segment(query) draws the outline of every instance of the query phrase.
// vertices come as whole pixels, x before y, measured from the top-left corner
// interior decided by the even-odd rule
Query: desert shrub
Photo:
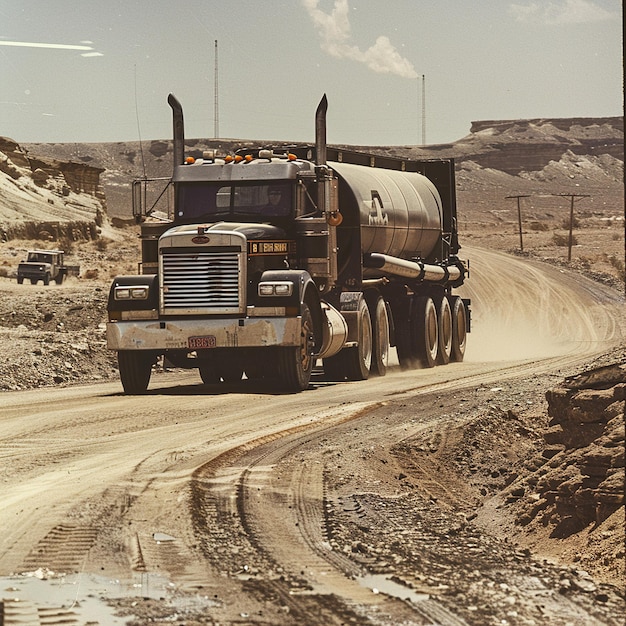
[[[92,269],[89,269],[84,272],[83,277],[83,278],[91,280],[97,279],[99,275],[99,270],[96,268]]]
[[[106,251],[108,247],[111,240],[105,237],[99,237],[95,242],[95,246],[97,250],[102,252]]]
[[[9,277],[9,268],[5,267],[0,267],[0,277],[7,278]]]
[[[623,273],[625,268],[624,263],[624,261],[620,258],[614,255],[609,255],[607,261],[608,259],[609,264],[621,273]]]
[[[552,238],[553,242],[556,246],[563,247],[569,247],[569,234],[563,234],[555,232]],[[572,245],[578,245],[577,239],[574,234],[572,237]]]
[[[570,226],[570,220],[569,216],[565,218],[564,218],[561,225],[561,228],[569,230]],[[576,228],[580,227],[580,222],[579,218],[575,215],[574,216],[572,222],[574,228]]]

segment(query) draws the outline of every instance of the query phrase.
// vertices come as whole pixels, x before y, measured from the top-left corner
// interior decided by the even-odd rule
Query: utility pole
[[[520,251],[523,252],[524,250],[523,246],[522,223],[521,210],[520,199],[523,198],[530,197],[530,195],[518,195],[514,195],[504,197],[507,199],[517,198],[518,221],[520,244]]]
[[[219,102],[218,95],[219,94],[218,87],[218,42],[219,41],[215,40],[215,53],[214,76],[214,138],[219,138]]]
[[[554,194],[562,197],[570,197],[570,209],[569,228],[568,251],[568,262],[571,261],[572,254],[573,240],[573,233],[574,211],[574,203],[577,198],[591,197],[587,194],[569,194],[565,193],[561,194]]]

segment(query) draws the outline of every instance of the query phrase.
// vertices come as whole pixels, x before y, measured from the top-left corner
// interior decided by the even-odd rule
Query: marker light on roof
[[[187,164],[191,164],[195,163],[195,161],[194,157],[190,156],[188,156],[187,158],[186,156],[185,163]]]
[[[297,156],[296,155],[292,153],[288,153],[287,158],[291,161],[297,160]]]
[[[252,161],[253,160],[253,156],[249,154],[245,156],[245,161],[248,163]]]
[[[236,155],[234,158],[234,160],[236,163],[240,163],[243,159],[244,158],[240,155]]]
[[[224,159],[225,163],[231,163],[234,159],[232,155],[227,155]]]

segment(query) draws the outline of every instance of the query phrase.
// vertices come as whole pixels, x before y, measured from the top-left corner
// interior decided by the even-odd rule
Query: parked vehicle
[[[19,263],[17,273],[17,283],[22,284],[25,279],[29,279],[32,284],[36,284],[41,280],[44,285],[49,285],[50,281],[54,280],[56,284],[62,284],[68,273],[68,269],[64,263],[64,252],[57,250],[33,250],[28,252],[27,260]]]

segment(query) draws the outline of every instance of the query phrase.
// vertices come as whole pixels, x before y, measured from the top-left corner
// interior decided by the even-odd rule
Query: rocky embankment
[[[578,564],[581,568],[618,581],[623,580],[625,562],[624,539],[624,488],[625,480],[624,467],[625,431],[624,414],[626,395],[626,351],[622,350],[616,362],[586,371],[566,379],[558,386],[546,391],[548,426],[542,434],[544,441],[541,454],[529,459],[524,473],[502,493],[502,497],[513,512],[516,526],[521,536],[532,545],[537,545],[555,556]]]
[[[72,241],[96,239],[107,215],[104,191],[100,182],[100,174],[105,170],[90,165],[41,156],[33,156],[13,140],[0,136],[0,240],[5,241],[13,239],[33,239],[43,241],[59,241],[65,239]]]

